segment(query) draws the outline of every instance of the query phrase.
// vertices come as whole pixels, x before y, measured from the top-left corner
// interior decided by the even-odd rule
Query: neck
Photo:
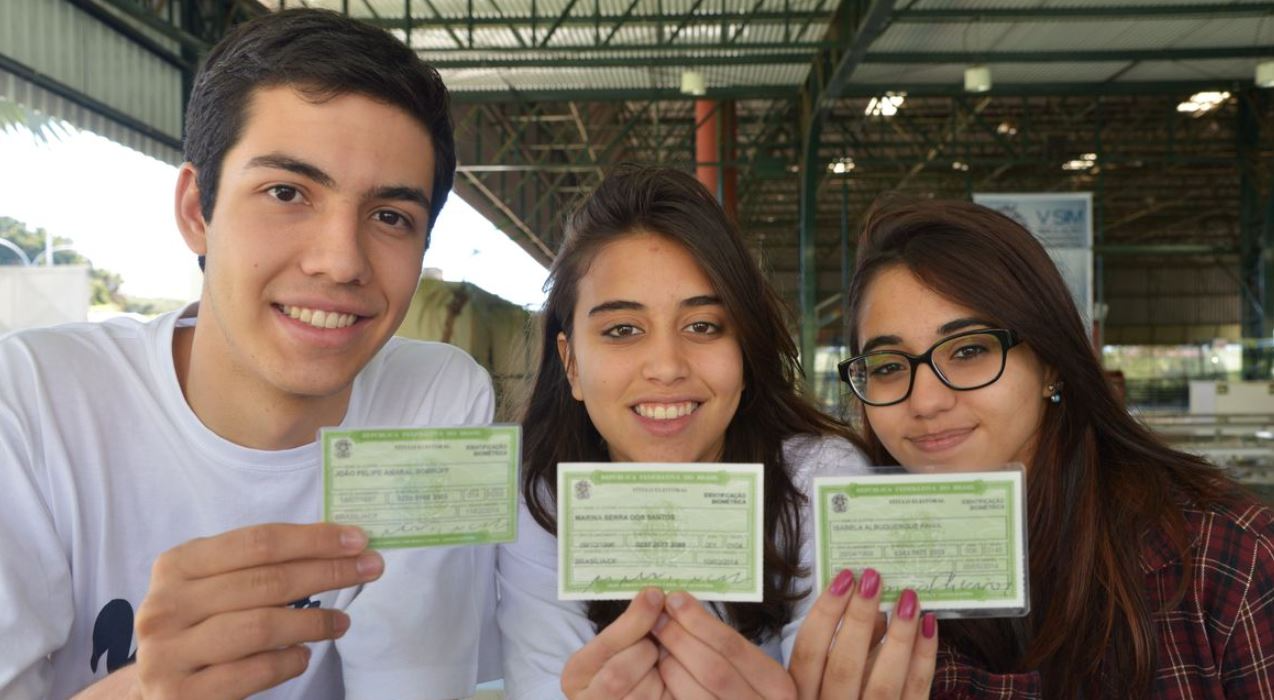
[[[309,444],[315,440],[319,428],[339,424],[344,418],[352,391],[351,385],[335,395],[318,397],[296,396],[267,385],[233,363],[228,348],[217,346],[216,331],[197,324],[194,328],[178,328],[174,330],[173,353],[177,376],[186,401],[201,422],[220,437],[244,447],[262,450],[283,450]]]

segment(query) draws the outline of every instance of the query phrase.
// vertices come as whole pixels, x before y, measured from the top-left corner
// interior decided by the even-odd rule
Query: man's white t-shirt
[[[248,449],[223,439],[204,426],[185,402],[174,368],[172,338],[176,325],[193,325],[197,304],[147,323],[125,320],[23,331],[0,338],[0,696],[6,700],[68,697],[127,663],[136,650],[132,619],[148,588],[151,565],[159,554],[185,541],[259,523],[322,520],[321,462],[316,443],[279,452]],[[275,699],[454,697],[471,694],[478,675],[480,633],[493,627],[493,548],[489,546],[386,551],[384,577],[365,586],[325,593],[293,605],[344,609],[352,626],[342,640],[314,645],[306,674],[257,697]],[[393,338],[356,377],[343,427],[448,426],[489,424],[494,409],[489,375],[468,356],[452,346]]]
[[[497,574],[500,600],[497,614],[503,646],[504,681],[509,700],[554,700],[564,697],[560,685],[560,676],[568,658],[597,635],[587,615],[587,603],[557,599],[557,543],[555,535],[541,528],[523,503],[520,512],[517,542],[499,546]],[[803,494],[810,495],[814,477],[868,474],[869,470],[864,455],[844,438],[800,435],[784,441],[784,456],[793,484]],[[818,593],[804,596],[794,607],[793,617],[779,633],[759,645],[768,655],[786,665],[800,625]],[[812,591],[815,584],[811,509],[807,505],[800,514],[800,560],[809,573],[797,583],[798,590]]]

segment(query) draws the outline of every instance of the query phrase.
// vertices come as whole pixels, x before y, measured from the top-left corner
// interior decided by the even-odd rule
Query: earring
[[[1049,384],[1046,391],[1050,392],[1049,400],[1054,404],[1059,404],[1062,399],[1059,385]]]

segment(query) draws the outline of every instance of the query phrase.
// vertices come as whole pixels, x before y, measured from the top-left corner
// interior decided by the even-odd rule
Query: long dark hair
[[[932,290],[1017,333],[1061,382],[1063,401],[1046,406],[1027,480],[1032,612],[1025,620],[963,621],[943,624],[944,640],[997,673],[1038,669],[1050,697],[1071,698],[1093,693],[1143,697],[1148,692],[1155,668],[1156,634],[1140,564],[1141,536],[1158,527],[1182,554],[1186,576],[1178,598],[1188,590],[1191,556],[1182,506],[1229,503],[1237,494],[1235,484],[1204,460],[1168,448],[1128,414],[1111,392],[1065,283],[1042,245],[1014,220],[984,207],[962,201],[893,202],[879,204],[869,215],[860,243],[856,272],[849,291],[848,330],[854,352],[859,348],[858,325],[864,293],[881,270],[902,265]],[[878,464],[897,464],[864,419],[869,456]]]
[[[739,234],[707,189],[691,176],[675,170],[623,165],[614,169],[568,219],[565,240],[551,268],[548,295],[543,314],[539,367],[522,419],[524,430],[523,494],[533,517],[546,531],[555,532],[556,465],[561,462],[609,461],[606,446],[581,403],[574,399],[557,348],[558,333],[572,336],[578,284],[599,251],[610,243],[638,232],[654,233],[683,245],[701,266],[730,317],[742,352],[745,388],[739,406],[726,431],[723,462],[765,463],[764,499],[765,547],[763,604],[726,604],[723,611],[734,628],[755,641],[778,631],[786,623],[799,592],[793,590],[796,578],[804,574],[799,564],[799,512],[804,500],[792,483],[782,450],[784,439],[800,434],[850,436],[846,427],[817,411],[796,389],[800,371],[796,348],[789,331],[782,302],[766,281]],[[592,602],[587,613],[600,632],[624,610],[623,602]]]

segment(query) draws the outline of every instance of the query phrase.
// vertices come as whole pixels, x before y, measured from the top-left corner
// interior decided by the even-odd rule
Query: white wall
[[[0,333],[31,327],[86,320],[90,298],[89,267],[80,265],[61,265],[57,266],[0,266]]]

